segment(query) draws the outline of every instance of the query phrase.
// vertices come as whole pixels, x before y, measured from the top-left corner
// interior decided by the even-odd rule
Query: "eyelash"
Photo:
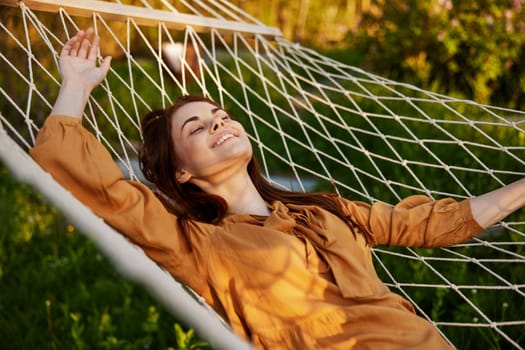
[[[200,126],[196,128],[191,130],[189,134],[191,135],[195,134],[204,128],[201,126]],[[219,117],[223,120],[232,120],[232,119],[229,115],[225,115],[221,117]]]
[[[204,128],[200,126],[196,128],[191,130],[190,133],[190,135],[192,135],[203,129]]]

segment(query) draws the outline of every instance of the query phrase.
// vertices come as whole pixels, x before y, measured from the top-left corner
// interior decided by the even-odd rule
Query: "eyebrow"
[[[186,125],[187,124],[194,121],[199,119],[199,116],[192,116],[184,121],[181,127],[181,131],[183,130]],[[223,108],[217,107],[211,110],[212,115],[218,112],[219,111],[223,110]]]

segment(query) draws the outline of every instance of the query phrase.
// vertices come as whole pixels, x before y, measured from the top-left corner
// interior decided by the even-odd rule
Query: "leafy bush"
[[[424,88],[473,99],[481,103],[494,104],[521,109],[525,108],[525,71],[522,63],[525,58],[525,7],[519,2],[493,0],[472,2],[447,0],[439,1],[398,0],[394,1],[373,0],[370,5],[372,9],[365,14],[357,33],[349,33],[347,42],[363,55],[363,65],[390,78],[415,84]]]

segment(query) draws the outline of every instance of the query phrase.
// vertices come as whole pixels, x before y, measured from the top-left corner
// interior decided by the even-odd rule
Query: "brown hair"
[[[204,192],[197,186],[188,182],[182,184],[177,181],[175,175],[178,163],[171,131],[171,121],[174,114],[179,108],[188,103],[201,101],[210,103],[218,107],[222,107],[210,98],[200,95],[187,95],[178,98],[175,104],[165,109],[156,110],[148,113],[143,119],[142,124],[143,143],[139,151],[140,166],[144,176],[156,186],[163,194],[159,197],[167,208],[178,216],[184,228],[186,220],[195,220],[215,224],[219,223],[227,213],[227,203],[223,198]],[[345,220],[345,215],[332,194],[315,192],[306,193],[281,190],[273,186],[264,178],[256,160],[253,155],[248,165],[248,173],[256,188],[266,202],[277,200],[286,204],[309,205],[315,205],[327,210]]]

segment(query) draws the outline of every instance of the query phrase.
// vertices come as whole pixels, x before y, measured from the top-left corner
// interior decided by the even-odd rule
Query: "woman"
[[[107,222],[143,248],[150,257],[204,297],[210,305],[230,323],[236,333],[252,342],[254,347],[264,349],[446,349],[451,347],[430,323],[416,315],[411,304],[389,290],[376,276],[369,247],[378,244],[435,247],[458,243],[473,236],[525,204],[525,180],[520,181],[473,199],[459,202],[449,199],[434,201],[424,196],[410,196],[393,207],[380,203],[369,205],[328,195],[291,193],[274,189],[260,175],[252,155],[252,149],[244,129],[213,101],[198,97],[183,97],[169,109],[148,113],[143,122],[144,144],[140,152],[141,164],[146,176],[163,192],[162,200],[141,184],[125,180],[109,154],[81,125],[81,116],[90,93],[106,76],[110,63],[109,56],[97,67],[95,59],[100,39],[90,29],[78,33],[64,46],[59,59],[62,85],[50,117],[46,121],[31,152],[32,156],[66,188]]]

